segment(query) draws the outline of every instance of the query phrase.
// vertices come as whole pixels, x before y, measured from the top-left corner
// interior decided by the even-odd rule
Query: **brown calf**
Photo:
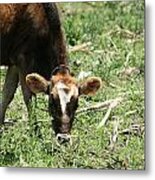
[[[0,123],[4,123],[6,109],[13,98],[19,81],[20,82],[25,103],[28,108],[32,95],[43,92],[49,95],[49,113],[52,117],[53,128],[58,139],[69,140],[69,137],[75,112],[78,106],[78,99],[81,94],[87,94],[85,95],[93,94],[100,88],[101,84],[100,78],[93,77],[80,84],[76,80],[71,74],[67,64],[66,45],[65,45],[58,11],[55,3],[40,3],[36,4],[0,4],[0,34],[1,38],[0,49],[1,54],[0,59],[1,65],[7,65],[8,69],[5,82],[3,89],[3,94],[2,101],[0,105]]]

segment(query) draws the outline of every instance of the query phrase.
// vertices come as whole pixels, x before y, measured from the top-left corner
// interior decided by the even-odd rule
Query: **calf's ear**
[[[48,90],[49,83],[45,78],[40,75],[36,73],[30,73],[32,74],[28,74],[26,77],[26,83],[29,88],[32,92],[36,94],[42,92],[46,93]]]
[[[80,95],[93,95],[98,91],[102,84],[102,82],[101,78],[97,77],[90,77],[82,83],[80,84],[79,89]]]

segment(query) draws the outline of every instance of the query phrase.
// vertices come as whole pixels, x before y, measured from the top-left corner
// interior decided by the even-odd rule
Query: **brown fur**
[[[8,33],[11,29],[15,23],[16,22],[21,18],[25,16],[27,14],[32,21],[33,23],[34,28],[38,29],[38,30],[40,34],[44,34],[48,32],[49,29],[47,21],[46,15],[43,8],[41,4],[37,3],[39,4],[1,4],[0,7],[0,23],[1,21],[0,32],[3,33]]]
[[[8,33],[16,20],[18,19],[19,15],[21,15],[25,6],[24,4],[16,6],[16,4],[1,4],[0,7],[0,21],[1,25],[0,28],[1,33]]]
[[[80,93],[82,94],[89,95],[87,94],[91,95],[94,95],[96,92],[101,87],[102,83],[101,79],[96,77],[91,77],[86,80],[88,81],[83,82],[81,85],[80,89]]]
[[[41,92],[46,92],[47,90],[48,85],[48,81],[47,81],[41,76],[35,73],[33,73],[31,74],[26,76],[26,82],[28,87],[29,85],[29,87],[33,93],[36,93],[34,94]]]
[[[68,87],[72,85],[76,85],[77,83],[76,79],[69,74],[65,74],[57,73],[57,75],[53,76],[51,80],[51,82],[53,85],[57,83],[58,81],[62,81],[64,84],[68,86]]]
[[[43,35],[44,34],[46,34],[49,30],[49,29],[47,21],[46,15],[43,8],[41,4],[30,4],[27,6],[26,13],[28,13],[32,20],[35,28],[39,30],[39,33]]]
[[[57,73],[57,75],[56,75],[51,78],[51,87],[54,87],[52,88],[50,93],[54,95],[56,97],[58,96],[58,92],[56,88],[55,89],[55,84],[58,84],[56,83],[61,82],[65,85],[66,85],[66,89],[65,87],[64,90],[67,94],[68,93],[70,92],[72,88],[77,87],[78,87],[78,85],[76,79],[69,74],[65,73],[67,74]],[[74,95],[75,94],[71,94],[77,98],[76,94]]]
[[[0,123],[4,123],[5,113],[7,108],[9,104],[12,100],[14,96],[19,80],[21,85],[25,103],[29,108],[29,103],[31,99],[33,93],[28,87],[26,83],[26,76],[31,73],[37,73],[43,76],[46,80],[50,80],[52,71],[61,64],[67,65],[66,45],[64,41],[64,35],[62,31],[60,18],[58,9],[55,3],[27,3],[23,4],[0,4],[0,39],[1,37],[0,48],[1,53],[0,58],[0,65],[8,66],[8,71],[6,77],[5,84],[3,88],[3,94],[2,99],[0,103]],[[33,84],[33,89],[35,89],[36,83]],[[38,89],[41,87],[39,85]]]

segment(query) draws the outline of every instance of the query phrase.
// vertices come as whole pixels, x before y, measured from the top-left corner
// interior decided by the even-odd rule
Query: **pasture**
[[[27,112],[19,86],[14,98],[7,111],[6,118],[12,121],[3,127],[4,131],[0,135],[0,166],[17,167],[39,167],[62,168],[120,169],[139,170],[145,169],[145,131],[144,108],[144,61],[145,57],[144,50],[144,1],[136,1],[124,2],[119,2],[106,2],[64,3],[60,3],[59,7],[61,11],[62,25],[65,33],[68,50],[69,60],[69,64],[76,77],[81,73],[101,77],[103,81],[103,85],[99,92],[94,96],[87,97],[83,96],[80,100],[79,105],[79,109],[112,99],[121,98],[121,102],[114,107],[109,111],[109,107],[103,108],[99,110],[94,110],[77,114],[72,129],[72,144],[68,144],[59,146],[56,141],[51,126],[51,121],[46,110],[48,105],[46,96],[41,94],[37,97],[37,101],[33,100],[31,116],[28,120]],[[5,74],[5,68],[0,69],[0,92],[2,90]],[[100,128],[99,125],[102,120],[106,120]],[[3,97],[1,92],[0,97]]]

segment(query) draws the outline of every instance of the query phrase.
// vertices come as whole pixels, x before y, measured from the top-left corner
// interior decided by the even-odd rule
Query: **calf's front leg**
[[[3,124],[5,119],[5,114],[8,106],[11,102],[13,98],[18,85],[19,80],[18,71],[17,67],[15,66],[10,66],[7,71],[7,72],[6,76],[5,81],[2,92],[2,99],[0,103],[0,124]]]

